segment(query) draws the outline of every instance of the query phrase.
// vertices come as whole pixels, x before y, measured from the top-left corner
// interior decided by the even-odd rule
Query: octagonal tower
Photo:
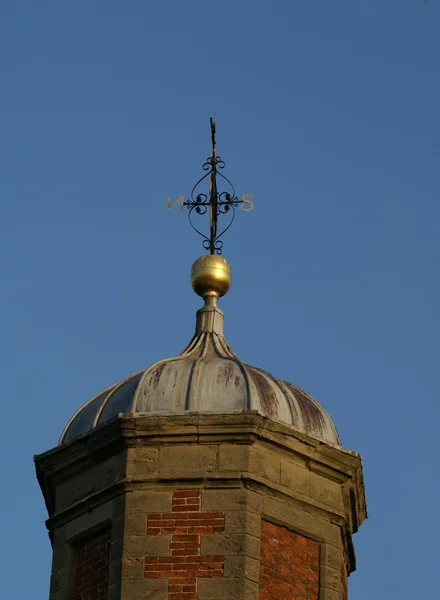
[[[49,515],[47,525],[54,552],[49,600],[347,600],[347,576],[356,568],[352,537],[367,515],[360,455],[344,448],[329,413],[303,389],[243,362],[228,345],[223,333],[223,312],[217,307],[217,300],[229,290],[232,278],[229,262],[212,253],[197,260],[192,270],[193,289],[204,299],[204,305],[197,313],[195,335],[180,355],[160,361],[101,391],[80,407],[66,424],[57,447],[35,458],[37,474]],[[215,144],[213,140],[210,203],[219,198],[215,180]],[[215,251],[215,235],[210,237],[210,249]]]

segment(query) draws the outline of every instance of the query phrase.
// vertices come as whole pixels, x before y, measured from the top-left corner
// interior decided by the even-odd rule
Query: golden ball
[[[232,283],[232,270],[230,265],[226,259],[220,256],[210,254],[201,257],[195,261],[191,269],[191,281],[193,289],[199,296],[203,297],[210,295],[220,297],[226,294],[230,288]]]

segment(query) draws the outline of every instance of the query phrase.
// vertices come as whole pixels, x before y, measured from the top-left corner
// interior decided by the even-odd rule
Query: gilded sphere
[[[191,281],[193,289],[199,296],[204,297],[209,295],[220,297],[226,294],[230,288],[232,283],[232,270],[230,265],[226,259],[220,256],[210,254],[201,257],[195,261],[191,269]]]

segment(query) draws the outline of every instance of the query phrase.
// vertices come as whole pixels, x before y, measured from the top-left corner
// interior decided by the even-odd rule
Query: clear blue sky
[[[0,4],[1,267],[2,491],[0,498],[2,597],[12,600],[47,600],[51,552],[44,524],[47,512],[34,474],[33,455],[53,447],[66,421],[77,407],[102,388],[164,356],[176,354],[190,338],[199,301],[189,287],[189,268],[202,250],[183,213],[166,210],[166,197],[188,194],[209,151],[209,116],[216,111],[220,152],[238,192],[255,194],[255,211],[238,215],[235,227],[225,239],[225,255],[234,266],[234,286],[224,303],[227,339],[242,359],[306,388],[328,408],[336,423],[346,447],[363,453],[370,517],[355,537],[359,568],[350,578],[350,600],[434,598],[438,585],[438,536],[439,318],[440,3],[436,0],[325,0],[188,2],[4,0]]]

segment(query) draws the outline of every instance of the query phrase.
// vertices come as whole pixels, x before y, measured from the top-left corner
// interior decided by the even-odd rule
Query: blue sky
[[[350,577],[350,600],[433,598],[438,585],[438,422],[439,266],[440,52],[440,4],[434,0],[354,0],[180,2],[50,1],[3,0],[0,5],[0,188],[2,212],[0,222],[2,415],[3,492],[1,496],[3,596],[11,600],[48,598],[51,551],[44,524],[46,514],[31,457],[54,446],[63,427],[77,407],[101,389],[160,358],[178,353],[190,338],[199,301],[189,287],[189,268],[203,250],[179,209],[167,212],[166,198],[189,193],[209,152],[209,117],[215,112],[218,125],[218,150],[239,193],[255,194],[255,210],[239,216],[225,239],[225,254],[234,268],[234,287],[223,302],[227,339],[242,359],[309,390],[331,412],[346,447],[363,453],[370,518],[355,537],[359,569]]]

